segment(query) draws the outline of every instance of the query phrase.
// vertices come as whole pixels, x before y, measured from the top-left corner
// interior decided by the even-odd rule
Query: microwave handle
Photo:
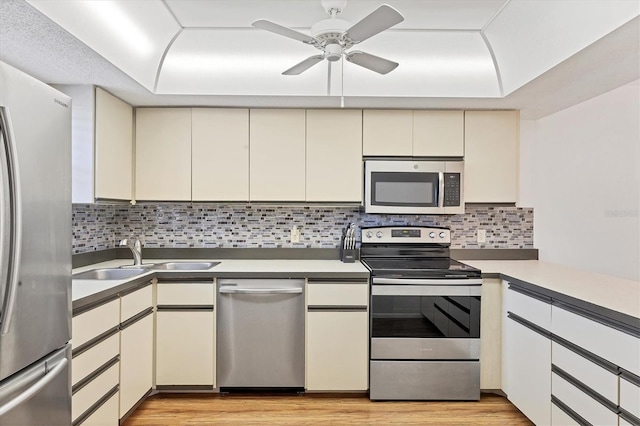
[[[443,172],[439,172],[439,192],[438,199],[439,197],[438,203],[438,207],[444,207],[445,191],[444,174]]]

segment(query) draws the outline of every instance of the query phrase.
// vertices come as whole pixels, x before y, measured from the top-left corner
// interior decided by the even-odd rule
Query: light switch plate
[[[486,230],[482,229],[478,229],[477,232],[477,242],[480,243],[485,243],[486,241]]]
[[[299,243],[300,241],[300,229],[295,225],[294,225],[291,230],[290,237],[291,243]]]

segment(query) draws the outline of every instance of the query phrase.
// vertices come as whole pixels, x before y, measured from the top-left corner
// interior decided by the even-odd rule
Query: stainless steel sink
[[[97,269],[79,273],[72,275],[72,279],[101,280],[117,280],[131,278],[146,272],[148,271],[148,269],[142,268],[130,268],[126,269],[112,268],[105,268],[103,269]]]
[[[157,264],[151,267],[151,269],[162,270],[207,270],[221,263],[219,262],[167,262],[163,263]]]

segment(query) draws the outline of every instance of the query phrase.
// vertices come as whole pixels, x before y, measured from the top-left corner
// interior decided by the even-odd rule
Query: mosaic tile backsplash
[[[95,204],[73,204],[73,254],[114,248],[119,240],[133,234],[143,241],[144,248],[338,248],[342,228],[352,221],[360,227],[386,225],[448,226],[452,231],[452,248],[499,248],[506,249],[533,248],[533,208],[468,206],[464,215],[380,215],[366,214],[353,207],[255,205],[251,204],[184,204],[101,205]],[[295,224],[301,229],[300,243],[291,244],[290,231]],[[476,238],[477,228],[486,230],[486,243],[478,244]]]

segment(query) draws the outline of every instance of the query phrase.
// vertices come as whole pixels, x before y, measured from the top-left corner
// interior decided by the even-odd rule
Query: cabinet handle
[[[222,294],[300,294],[303,292],[302,288],[231,288],[221,287],[219,291]]]

